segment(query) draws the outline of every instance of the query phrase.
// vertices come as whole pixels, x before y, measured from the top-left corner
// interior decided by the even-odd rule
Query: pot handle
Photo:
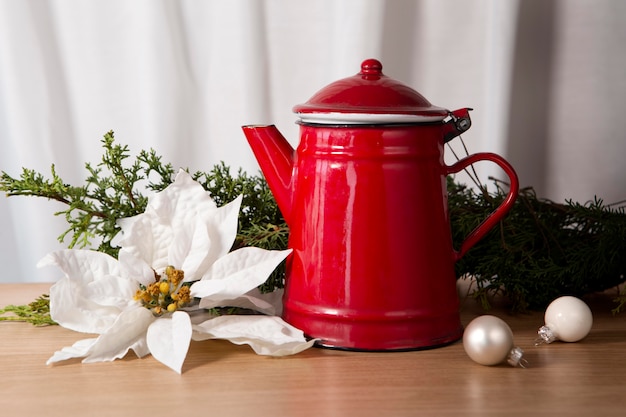
[[[473,230],[470,232],[462,243],[459,250],[453,250],[453,258],[455,262],[462,258],[470,248],[471,248],[487,234],[508,212],[513,206],[518,195],[519,189],[519,183],[517,175],[513,167],[502,157],[496,154],[484,152],[470,155],[447,167],[447,174],[457,173],[473,163],[483,160],[494,162],[501,167],[509,178],[510,187],[506,197],[502,204],[498,207]]]

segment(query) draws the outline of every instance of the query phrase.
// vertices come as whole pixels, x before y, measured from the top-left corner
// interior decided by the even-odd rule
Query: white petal
[[[86,363],[110,361],[124,357],[131,348],[142,345],[142,339],[145,339],[148,327],[155,319],[152,313],[147,309],[143,307],[136,307],[136,308],[124,311],[108,331],[99,336],[89,351],[83,362]],[[137,352],[139,357],[142,352]]]
[[[277,289],[269,293],[263,293],[256,287],[244,295],[256,307],[249,307],[252,309],[264,314],[271,315],[281,316],[282,314],[283,305],[282,298],[284,294],[284,289]]]
[[[137,282],[147,286],[155,281],[154,271],[151,266],[142,259],[137,258],[125,249],[121,249],[118,254],[118,258],[123,275]]]
[[[90,338],[77,341],[71,346],[62,348],[61,350],[54,353],[52,357],[50,357],[46,363],[47,365],[58,362],[74,358],[81,358],[86,356],[96,341],[96,338]]]
[[[87,333],[95,333],[99,334],[105,332],[114,322],[122,311],[117,307],[101,305],[83,296],[81,286],[66,277],[56,282],[50,289],[50,310],[51,318],[61,326],[75,331]]]
[[[102,276],[107,275],[119,275],[119,265],[116,259],[104,253],[90,250],[83,250],[68,249],[52,252],[39,261],[37,267],[55,266],[59,268],[70,278],[74,281],[81,283],[89,283]]]
[[[150,311],[142,307],[124,312],[114,324],[110,330],[96,338],[84,339],[77,342],[56,352],[46,363],[49,364],[73,358],[84,358],[83,363],[103,361],[110,361],[125,356],[129,349],[133,348],[139,357],[144,356],[147,352],[145,345],[145,336],[146,330],[150,323],[154,321],[154,317]]]
[[[114,258],[103,253],[87,250],[63,250],[49,254],[39,262],[39,266],[56,266],[63,270],[66,276],[53,285],[50,291],[50,309],[52,319],[64,327],[77,331],[89,333],[101,333],[110,327],[120,312],[120,300],[127,295],[132,302],[132,291],[129,295],[130,283],[120,283],[124,280],[120,278],[118,289],[124,293],[114,298],[110,292],[105,296],[103,292],[98,290],[98,281],[107,277],[121,277],[120,265]],[[94,290],[89,289],[93,284]]]
[[[170,238],[170,242],[168,245],[168,250],[167,261],[168,265],[172,265],[178,269],[182,269],[182,264],[192,249],[192,243],[195,230],[195,224],[190,223],[186,223],[174,230]]]
[[[191,295],[198,298],[202,298],[200,306],[204,308],[220,305],[219,302],[224,299],[236,299],[264,282],[272,271],[288,256],[291,250],[277,251],[270,251],[255,247],[245,247],[229,253],[216,261],[201,281],[195,282],[191,287]]]
[[[207,257],[207,262],[204,266],[205,271],[218,259],[227,254],[231,249],[236,237],[238,225],[238,220],[239,212],[243,196],[239,195],[236,199],[220,207],[213,211],[207,223],[208,231],[211,241],[211,245],[210,252]]]
[[[315,340],[307,341],[302,332],[276,316],[236,316],[222,316],[208,320],[193,327],[194,331],[193,340],[220,339],[226,339],[235,344],[249,344],[256,353],[260,355],[283,356],[295,354],[307,349],[313,345]]]
[[[133,297],[138,288],[138,283],[118,276],[108,275],[86,285],[83,293],[86,298],[93,300],[97,300],[100,305],[112,306],[122,310],[135,303]]]
[[[173,237],[172,242],[169,248],[168,259],[169,264],[181,269],[185,272],[184,282],[189,282],[199,280],[206,271],[210,265],[208,258],[212,243],[207,230],[206,224],[199,220],[194,223],[189,223],[177,230]]]
[[[198,216],[209,214],[216,209],[216,204],[210,196],[207,191],[186,172],[184,170],[180,170],[177,175],[174,182],[161,192],[154,195],[149,200],[148,207],[154,210],[160,219],[167,219],[171,227],[175,229],[186,222],[191,218],[194,219]]]
[[[218,307],[233,307],[252,310],[256,311],[256,312],[268,315],[275,315],[275,310],[273,306],[263,300],[245,294],[237,298],[229,300],[225,299],[219,301],[218,305],[213,305],[207,308]],[[206,303],[207,305],[214,304],[207,300]]]
[[[217,260],[229,253],[235,240],[237,233],[239,211],[243,196],[239,195],[235,200],[223,206],[198,216],[196,224],[191,225],[194,231],[191,237],[193,243],[176,246],[190,246],[182,266],[178,263],[174,264],[182,268],[185,272],[185,283],[200,279]],[[180,252],[181,248],[175,249]]]
[[[117,218],[116,223],[120,228],[120,232],[114,236],[111,242],[111,246],[116,247],[121,246],[120,243],[126,236],[133,223],[139,219],[141,215],[137,215],[129,217],[118,219]]]
[[[255,287],[255,288],[243,295],[235,299],[227,300],[228,299],[220,300],[219,305],[222,307],[235,307],[253,310],[259,313],[267,315],[273,315],[280,316],[282,313],[282,294],[285,292],[281,289],[268,293],[261,293],[259,289]],[[219,306],[208,299],[205,299],[205,305],[212,305],[208,308]],[[201,308],[207,308],[200,305],[202,302],[197,306]]]
[[[188,314],[183,312],[177,311],[169,318],[160,318],[154,321],[147,330],[147,344],[154,358],[180,374],[190,344],[192,332],[192,325]]]
[[[130,346],[130,350],[133,350],[137,356],[137,357],[141,358],[151,353],[148,347],[147,342],[145,337],[141,337],[134,343]]]
[[[143,213],[138,215],[134,221],[130,223],[124,233],[124,237],[120,239],[119,244],[123,250],[142,260],[155,269],[164,268],[167,264],[167,251],[172,232],[169,224],[164,224],[149,206]]]

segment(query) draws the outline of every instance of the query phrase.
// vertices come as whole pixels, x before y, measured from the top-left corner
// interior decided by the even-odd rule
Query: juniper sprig
[[[489,295],[502,294],[509,298],[512,310],[543,309],[554,299],[562,295],[572,295],[580,297],[593,292],[602,291],[618,286],[626,280],[626,213],[623,206],[606,205],[598,198],[584,204],[568,200],[564,204],[538,198],[531,187],[520,190],[514,206],[504,219],[458,262],[456,268],[458,276],[471,275],[476,279],[477,287],[474,294],[487,308]],[[449,180],[448,185],[450,211],[454,241],[459,242],[495,208],[502,202],[506,195],[499,183],[496,191],[487,198],[472,189]],[[621,304],[613,311],[618,312],[626,303],[626,292],[617,301]]]

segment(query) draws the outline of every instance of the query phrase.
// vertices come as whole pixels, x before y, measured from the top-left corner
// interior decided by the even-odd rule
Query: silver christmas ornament
[[[546,310],[544,318],[545,324],[538,331],[539,338],[536,341],[536,345],[543,343],[551,343],[557,340],[568,342],[576,342],[586,337],[590,331],[593,323],[593,317],[590,309],[584,301],[572,296],[564,296],[556,299],[550,303]]]
[[[512,366],[516,366],[525,367],[527,363],[523,356],[523,350],[514,345],[513,334],[508,324],[501,319],[491,315],[484,315],[478,317],[471,321],[465,329],[463,337],[463,344],[465,351],[470,358],[481,365],[496,365],[505,361]]]

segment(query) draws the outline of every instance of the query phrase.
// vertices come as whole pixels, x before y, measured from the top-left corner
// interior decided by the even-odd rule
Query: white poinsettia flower
[[[251,315],[214,317],[203,309],[222,306],[237,306],[251,308],[263,313],[275,314],[278,307],[256,289],[290,252],[247,247],[230,252],[236,236],[241,197],[222,207],[217,207],[206,191],[182,169],[173,183],[164,190],[151,196],[144,214],[120,220],[121,233],[119,259],[99,252],[84,250],[63,250],[51,253],[40,261],[40,266],[56,266],[64,272],[65,276],[52,286],[50,293],[51,318],[65,328],[96,335],[57,352],[48,360],[48,364],[73,358],[83,358],[83,362],[111,361],[123,357],[132,349],[140,358],[149,354],[180,374],[191,340],[227,339],[237,344],[249,344],[258,354],[280,356],[297,353],[311,346],[314,341],[307,341],[302,332],[275,316]]]

